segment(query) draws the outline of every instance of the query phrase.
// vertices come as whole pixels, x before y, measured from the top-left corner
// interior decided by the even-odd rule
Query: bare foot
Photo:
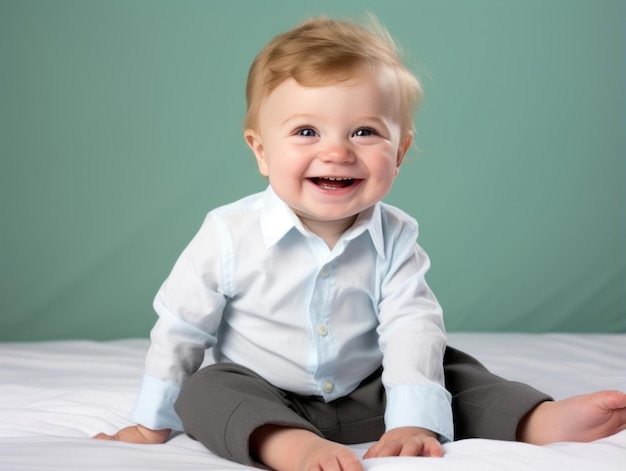
[[[618,391],[600,391],[594,393],[571,397],[563,400],[543,402],[530,412],[520,424],[518,431],[518,439],[525,442],[540,445],[557,442],[567,441],[574,442],[588,442],[607,437],[626,429],[626,394]]]
[[[361,462],[351,449],[346,446],[325,439],[307,430],[290,428],[271,425],[267,425],[260,428],[254,432],[250,440],[252,453],[260,462],[277,471],[291,471],[295,470],[310,471],[363,471]]]

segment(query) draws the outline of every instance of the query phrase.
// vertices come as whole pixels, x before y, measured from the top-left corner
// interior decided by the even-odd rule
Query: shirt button
[[[322,277],[326,277],[329,276],[330,272],[330,271],[329,267],[325,265],[326,266],[323,266],[320,272],[320,273]]]
[[[330,381],[326,381],[323,386],[323,388],[324,392],[329,393],[333,391],[334,390],[334,386],[333,382]]]
[[[316,328],[316,332],[321,336],[324,337],[328,335],[329,331],[327,326],[323,324],[319,324]]]

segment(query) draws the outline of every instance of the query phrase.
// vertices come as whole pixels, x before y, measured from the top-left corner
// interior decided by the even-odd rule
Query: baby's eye
[[[354,136],[359,137],[364,137],[369,136],[376,135],[376,131],[374,129],[368,128],[361,128],[356,131],[355,130]]]
[[[310,128],[301,128],[297,130],[296,130],[295,134],[299,136],[310,137],[314,137],[317,135],[316,131]]]

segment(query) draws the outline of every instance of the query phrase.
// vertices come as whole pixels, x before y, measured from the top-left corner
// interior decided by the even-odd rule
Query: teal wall
[[[402,45],[423,81],[427,100],[417,119],[419,153],[413,150],[387,200],[413,214],[421,222],[421,242],[434,261],[429,280],[444,308],[449,331],[523,331],[626,332],[626,122],[626,0],[528,0],[242,1],[190,1],[0,0],[0,340],[20,340],[146,336],[155,318],[150,305],[156,290],[209,209],[265,187],[241,135],[245,75],[255,54],[273,35],[316,13],[363,18],[366,9],[375,13]]]

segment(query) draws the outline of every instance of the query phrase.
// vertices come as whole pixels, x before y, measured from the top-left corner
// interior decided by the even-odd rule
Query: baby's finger
[[[443,457],[443,448],[440,442],[435,438],[430,437],[424,440],[423,452],[423,456],[434,457]]]
[[[441,457],[443,454],[442,448],[440,444],[436,439],[428,437],[417,437],[406,442],[400,451],[399,456],[414,456],[437,457]]]
[[[388,457],[399,456],[400,453],[403,447],[401,443],[395,440],[393,440],[383,443],[379,442],[368,451],[364,457],[365,458],[384,457]]]

